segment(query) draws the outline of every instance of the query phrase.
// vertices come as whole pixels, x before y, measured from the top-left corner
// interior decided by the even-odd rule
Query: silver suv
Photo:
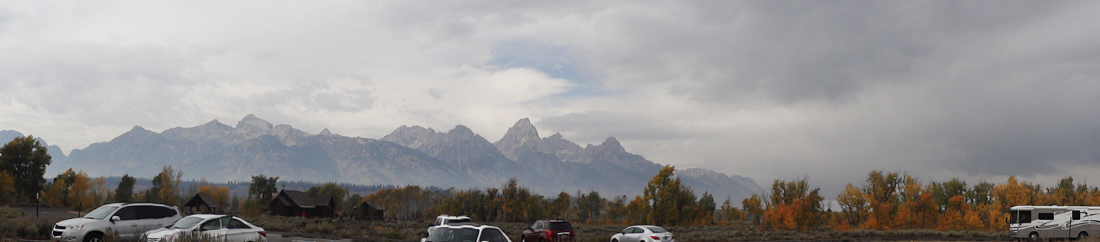
[[[430,235],[439,227],[443,225],[450,225],[461,224],[472,223],[472,219],[464,215],[452,216],[444,214],[439,216],[438,216],[434,223],[427,229],[428,235]]]
[[[500,228],[494,226],[480,225],[469,223],[464,223],[460,225],[442,225],[438,226],[434,233],[427,237],[420,240],[422,242],[466,242],[470,241],[491,242],[511,242],[510,238],[507,237]]]
[[[102,242],[105,234],[110,233],[117,233],[120,240],[131,241],[136,240],[138,236],[144,232],[166,226],[181,218],[179,211],[176,207],[157,203],[114,203],[104,205],[90,212],[82,218],[75,218],[61,221],[56,224],[51,234],[54,242]]]

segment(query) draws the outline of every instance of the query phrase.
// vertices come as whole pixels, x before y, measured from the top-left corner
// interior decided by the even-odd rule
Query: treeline
[[[1002,231],[1007,228],[1010,207],[1020,205],[1053,205],[1100,206],[1100,188],[1075,183],[1072,177],[1062,178],[1056,186],[1045,188],[1033,183],[1019,181],[1014,177],[1009,177],[1005,183],[996,184],[983,181],[972,185],[958,179],[952,179],[948,181],[923,183],[918,178],[899,172],[885,172],[876,170],[870,172],[862,185],[847,184],[846,188],[836,198],[840,211],[823,210],[825,199],[819,195],[819,189],[810,189],[806,178],[793,181],[775,180],[768,195],[747,199],[743,204],[756,206],[760,204],[749,199],[764,201],[761,220],[755,222],[766,228],[789,230],[827,229],[840,230],[861,229],[880,230],[930,229],[945,231]],[[740,211],[724,208],[718,213],[728,213],[730,218],[736,218]]]
[[[642,194],[630,199],[625,196],[603,198],[597,191],[570,193],[562,192],[551,198],[532,193],[528,188],[520,186],[513,178],[500,187],[460,190],[430,190],[415,186],[382,190],[374,194],[366,196],[363,200],[386,210],[386,216],[391,218],[432,220],[438,214],[467,215],[476,221],[499,222],[527,222],[539,219],[552,218],[570,219],[580,223],[599,224],[629,224],[683,225],[712,224],[715,209],[714,197],[707,192],[697,198],[691,188],[681,183],[681,179],[673,177],[674,167],[666,166],[648,182]]]

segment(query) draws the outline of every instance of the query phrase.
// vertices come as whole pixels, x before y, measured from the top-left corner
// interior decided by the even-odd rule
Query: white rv
[[[1013,206],[1010,212],[1009,228],[1013,238],[1018,239],[1028,239],[1033,242],[1042,239],[1056,239],[1079,238],[1087,237],[1091,235],[1100,235],[1100,207],[1072,206]]]

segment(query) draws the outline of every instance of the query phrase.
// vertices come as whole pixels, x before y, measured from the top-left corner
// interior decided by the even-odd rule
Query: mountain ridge
[[[438,132],[430,128],[403,125],[380,139],[344,136],[325,130],[317,134],[310,134],[285,124],[274,125],[249,113],[233,127],[215,120],[193,127],[175,127],[159,133],[137,126],[110,141],[94,143],[83,149],[74,149],[67,158],[62,154],[48,167],[47,174],[51,176],[66,169],[82,170],[96,176],[154,175],[165,165],[172,165],[190,177],[201,177],[213,181],[243,181],[254,175],[278,176],[286,180],[376,184],[413,185],[464,188],[499,186],[511,178],[541,194],[596,190],[608,195],[639,195],[647,182],[663,165],[650,161],[639,155],[629,153],[615,137],[609,137],[600,144],[587,144],[583,147],[566,139],[559,133],[540,138],[537,129],[528,117],[518,120],[499,141],[491,142],[464,125],[458,125],[446,132]],[[762,191],[752,179],[724,174],[700,168],[677,169],[677,175],[696,191],[740,199]]]

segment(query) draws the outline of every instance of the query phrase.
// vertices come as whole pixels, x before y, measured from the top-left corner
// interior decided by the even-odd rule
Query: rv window
[[[1018,223],[1030,223],[1032,220],[1032,211],[1020,211],[1018,220]]]
[[[1053,220],[1054,218],[1054,213],[1039,213],[1038,216],[1037,220]]]

